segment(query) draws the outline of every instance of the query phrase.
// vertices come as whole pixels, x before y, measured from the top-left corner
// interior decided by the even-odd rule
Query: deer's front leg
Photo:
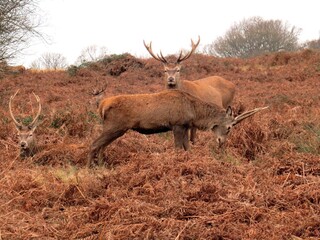
[[[174,137],[175,147],[181,149],[183,149],[187,151],[189,148],[188,132],[188,128],[184,126],[175,126],[174,128],[173,126],[173,131]]]

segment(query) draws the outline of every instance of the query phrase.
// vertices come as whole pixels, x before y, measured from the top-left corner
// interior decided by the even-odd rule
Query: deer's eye
[[[180,69],[177,69],[176,72],[179,73],[180,71]]]
[[[30,135],[29,133],[29,137],[32,137],[33,136],[32,132]]]

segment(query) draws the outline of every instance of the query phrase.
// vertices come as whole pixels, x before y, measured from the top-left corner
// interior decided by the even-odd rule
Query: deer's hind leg
[[[115,140],[124,134],[127,130],[119,130],[115,131],[111,130],[105,130],[92,144],[90,148],[90,153],[89,151],[87,166],[90,167],[97,162],[99,164],[97,165],[102,165],[103,161],[103,154],[105,150],[105,148]]]

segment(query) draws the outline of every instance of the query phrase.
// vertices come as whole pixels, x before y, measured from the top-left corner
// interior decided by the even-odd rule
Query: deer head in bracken
[[[19,91],[18,89],[15,94],[10,97],[9,104],[9,109],[10,115],[13,121],[18,132],[19,143],[20,151],[20,157],[24,158],[27,157],[32,156],[35,154],[37,147],[36,142],[36,138],[34,132],[38,125],[38,121],[41,111],[41,106],[40,99],[37,95],[33,93],[35,97],[38,104],[38,111],[36,116],[30,124],[26,125],[18,122],[14,116],[13,112],[12,111],[12,101]]]

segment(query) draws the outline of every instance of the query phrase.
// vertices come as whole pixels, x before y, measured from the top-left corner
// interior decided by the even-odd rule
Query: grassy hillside
[[[107,85],[106,96],[129,93],[157,92],[164,88],[161,64],[152,59],[139,59],[126,55],[86,66],[58,72],[37,72],[29,70],[23,72],[2,74],[0,84],[0,239],[206,239],[320,239],[320,52],[308,51],[293,53],[282,52],[246,60],[234,59],[222,59],[196,54],[186,61],[181,73],[183,79],[193,80],[212,75],[219,75],[235,83],[237,90],[233,106],[236,111],[269,105],[269,109],[259,113],[234,128],[223,151],[218,149],[211,132],[199,132],[197,142],[188,152],[174,149],[172,133],[145,135],[129,132],[111,144],[106,151],[106,166],[88,170],[85,165],[89,146],[102,129],[91,92],[96,88]],[[43,108],[40,118],[41,122],[36,131],[41,150],[32,158],[20,160],[16,131],[8,112],[8,99],[19,87],[19,92],[14,101],[14,113],[22,120],[27,120],[36,114],[37,108],[32,92],[40,96]]]

